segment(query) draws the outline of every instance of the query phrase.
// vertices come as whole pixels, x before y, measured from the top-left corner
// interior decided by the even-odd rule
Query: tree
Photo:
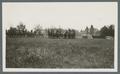
[[[22,24],[24,23],[19,23],[21,24],[17,26],[17,29],[20,31],[25,31],[25,25]]]
[[[23,23],[19,23],[21,24],[17,26],[18,34],[22,36],[23,35],[25,35],[27,30],[24,24]]]
[[[114,38],[114,25],[110,25],[109,28],[109,36],[113,36]]]
[[[42,27],[39,25],[37,25],[34,29],[34,31],[35,35],[39,35],[42,36],[43,35],[42,32]]]
[[[107,27],[106,26],[102,27],[100,31],[102,37],[109,36],[115,37],[114,36],[114,25],[111,25]]]
[[[89,28],[87,26],[85,30],[86,34],[90,33],[89,32]]]
[[[103,27],[102,27],[100,31],[100,35],[103,37],[110,35],[109,34],[108,28],[105,26]]]
[[[95,34],[94,33],[94,29],[93,25],[91,25],[90,32],[91,35]]]
[[[16,34],[17,36],[17,29],[13,27],[10,27],[9,31],[8,29],[7,31],[7,35],[11,37],[15,36]]]

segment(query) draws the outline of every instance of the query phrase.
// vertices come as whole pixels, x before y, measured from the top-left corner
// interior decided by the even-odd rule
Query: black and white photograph
[[[95,72],[99,71],[108,72],[106,71],[116,72],[117,70],[117,37],[118,21],[117,6],[117,2],[19,2],[21,3],[13,2],[3,2],[2,5],[2,13],[3,45],[3,70],[7,72],[25,71],[29,72],[45,72],[49,71],[56,72],[87,72]]]

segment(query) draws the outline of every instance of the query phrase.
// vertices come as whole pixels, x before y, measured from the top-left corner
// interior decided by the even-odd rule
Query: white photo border
[[[64,69],[60,69],[56,68],[58,69],[54,69],[42,68],[43,69],[37,68],[6,68],[6,35],[5,26],[3,20],[3,14],[4,14],[2,10],[2,64],[3,72],[118,72],[118,2],[114,2],[116,5],[117,11],[117,15],[116,13],[117,18],[115,26],[115,33],[114,48],[114,69],[108,68],[104,68],[106,69],[102,68],[96,69],[92,68],[86,69],[83,68],[79,69],[66,69],[68,68]],[[78,2],[63,2],[66,3],[80,3]],[[4,3],[10,3],[8,2],[2,2],[2,7]],[[39,2],[42,3],[49,3],[47,2]],[[61,2],[54,2],[56,3],[63,3]],[[14,2],[9,2],[12,3],[16,3]],[[37,2],[33,2],[31,3],[35,3]],[[25,2],[20,2],[23,3]],[[53,2],[49,2],[52,3],[53,3]]]

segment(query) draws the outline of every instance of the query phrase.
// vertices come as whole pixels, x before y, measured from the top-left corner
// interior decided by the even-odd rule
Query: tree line
[[[37,26],[33,29],[29,31],[30,30],[27,30],[25,25],[22,23],[21,23],[16,27],[10,27],[7,31],[6,29],[6,33],[7,37],[44,37],[45,35],[49,38],[59,38],[72,39],[76,38],[76,31],[78,30],[73,29],[69,29],[55,28],[42,29],[42,27],[38,25],[39,26]],[[100,35],[98,36],[104,38],[107,36],[111,36],[114,37],[114,25],[109,25],[111,26],[106,26],[102,27],[99,31]],[[86,32],[87,35],[88,33],[93,36],[94,36],[94,31],[95,29],[92,24],[89,31],[88,27],[87,26],[85,30]]]
[[[28,31],[23,23],[19,23],[21,24],[16,27],[10,27],[7,31],[6,29],[6,33],[7,37],[45,37],[43,36],[47,35],[47,37],[52,38],[65,38],[66,40],[66,38],[70,39],[74,39],[75,37],[75,30],[73,29],[68,29],[56,28],[52,28],[44,29],[44,31],[40,25],[36,26],[33,30]]]
[[[109,36],[114,37],[114,25],[109,25],[111,26],[105,26],[101,28],[100,33],[101,37],[106,38],[104,37]]]
[[[97,37],[102,38],[106,38],[104,37],[109,36],[114,37],[114,25],[112,23],[111,25],[107,26],[109,25],[105,26],[104,26],[99,30],[93,27],[93,26],[92,24],[90,28],[86,27],[85,30],[86,34],[89,34],[93,36],[94,37],[98,36],[94,34],[97,33],[99,33],[99,36]]]

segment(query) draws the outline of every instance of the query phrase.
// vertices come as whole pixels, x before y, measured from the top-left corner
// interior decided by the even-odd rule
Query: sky
[[[82,28],[82,30],[86,28],[86,26],[90,27],[92,25],[96,28],[100,29],[102,27],[105,25],[109,25],[112,24],[117,25],[117,2],[39,2],[35,3],[31,2],[27,3],[28,2],[23,2],[19,3],[15,2],[4,2],[2,5],[2,11],[3,25],[5,25],[5,28],[8,29],[11,27],[15,27],[21,23],[22,23],[27,26],[25,27],[29,30],[33,29],[34,28],[38,25],[40,25],[44,28],[48,28],[52,27],[68,29],[66,28],[72,28],[80,31]]]

